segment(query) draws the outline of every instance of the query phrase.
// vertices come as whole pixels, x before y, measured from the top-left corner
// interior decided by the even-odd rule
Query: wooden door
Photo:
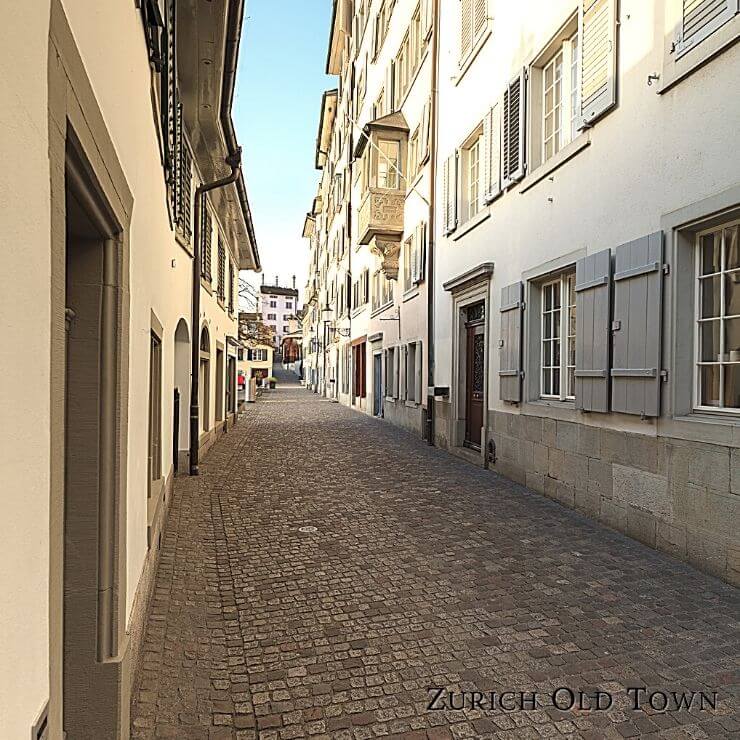
[[[481,439],[481,429],[483,421],[483,409],[485,366],[485,340],[483,323],[466,324],[466,404],[465,427],[465,445],[480,449]]]

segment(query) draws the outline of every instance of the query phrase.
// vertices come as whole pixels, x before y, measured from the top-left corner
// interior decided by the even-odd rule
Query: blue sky
[[[316,190],[319,172],[314,169],[315,142],[322,92],[336,86],[336,80],[324,74],[332,0],[247,0],[233,113],[237,134],[244,151],[244,169],[260,254],[266,281],[273,282],[277,273],[285,286],[296,273],[302,301],[306,277],[308,246],[301,234],[304,219]],[[262,277],[243,273],[253,285],[259,285]]]

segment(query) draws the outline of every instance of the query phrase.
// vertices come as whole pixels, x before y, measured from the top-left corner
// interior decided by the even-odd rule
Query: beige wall
[[[0,25],[0,131],[0,157],[4,173],[0,181],[0,247],[6,279],[0,292],[0,469],[2,473],[0,561],[0,738],[29,738],[31,725],[48,698],[48,618],[50,435],[48,419],[50,410],[48,349],[50,338],[49,292],[50,288],[50,193],[48,151],[47,76],[49,1],[41,0],[28,4],[12,3],[3,8],[3,21]]]

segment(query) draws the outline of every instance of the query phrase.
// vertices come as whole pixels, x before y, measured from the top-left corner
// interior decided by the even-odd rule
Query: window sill
[[[397,399],[393,397],[389,396],[386,396],[384,400],[389,403],[395,404]]]
[[[370,316],[372,318],[384,312],[393,306],[393,302],[392,300],[376,308],[372,309]]]
[[[460,226],[450,235],[453,241],[457,241],[490,217],[490,210],[487,206],[473,217]]]
[[[544,163],[540,165],[520,182],[519,186],[521,194],[525,193],[590,145],[590,132],[583,132],[559,152]]]
[[[367,304],[363,304],[362,306],[357,308],[353,310],[351,314],[351,318],[355,318],[364,312],[367,307]]]
[[[418,408],[420,404],[415,401],[408,401],[408,400],[404,402],[404,405],[408,408]]]
[[[469,54],[460,63],[460,68],[458,73],[452,82],[456,86],[459,84],[485,44],[488,39],[491,35],[492,31],[489,20],[488,26],[484,31]]]
[[[402,302],[406,302],[411,300],[419,295],[419,285],[415,284],[410,288],[405,291],[402,297]]]
[[[184,249],[190,257],[194,256],[191,243],[191,239],[190,235],[184,234],[180,229],[176,227],[175,234],[176,240],[180,247]]]
[[[658,94],[663,94],[740,40],[740,14],[738,14],[693,48],[687,51],[679,59],[675,59],[669,48],[665,49],[663,67]]]
[[[201,287],[207,291],[211,297],[213,294],[212,283],[205,278],[201,277]]]

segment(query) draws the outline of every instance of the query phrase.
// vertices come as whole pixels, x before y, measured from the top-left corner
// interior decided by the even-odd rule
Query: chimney
[[[295,291],[296,287],[296,277],[294,274],[292,277],[293,288]]]
[[[262,276],[262,285],[265,285],[265,274],[263,271]]]
[[[279,277],[280,276],[276,275],[275,280],[275,286],[279,286]]]

